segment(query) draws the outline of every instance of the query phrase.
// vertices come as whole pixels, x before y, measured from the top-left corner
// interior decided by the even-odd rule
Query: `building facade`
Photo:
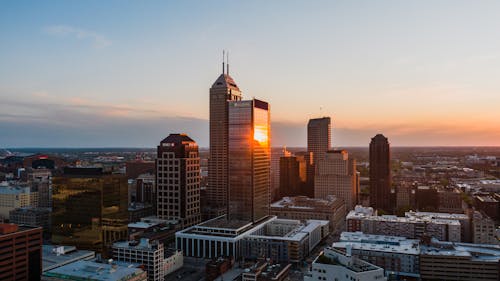
[[[299,196],[297,197],[285,197],[282,199],[271,204],[270,209],[270,214],[279,218],[299,220],[303,221],[310,220],[324,220],[329,221],[330,233],[339,234],[345,229],[345,224],[346,208],[344,202],[340,199],[333,196],[329,196],[325,199],[310,198],[303,196]]]
[[[0,224],[0,248],[2,249],[0,253],[0,280],[39,280],[42,273],[42,227],[34,227],[19,226],[15,224]]]
[[[93,250],[101,253],[106,256],[113,242],[126,238],[128,218],[128,185],[125,175],[104,173],[101,168],[64,168],[64,175],[53,178],[53,201],[52,224],[52,242],[61,245],[73,245],[80,249]]]
[[[269,214],[270,192],[270,112],[269,103],[255,99],[244,101],[235,101],[229,102],[229,115],[228,128],[229,132],[228,145],[228,166],[230,170],[229,175],[228,204],[228,215],[229,219],[234,219],[254,222],[265,217]]]
[[[331,150],[324,154],[324,158],[319,160],[316,164],[316,173],[314,182],[314,197],[324,199],[331,195],[341,199],[344,201],[348,210],[352,210],[357,203],[359,191],[359,175],[356,169],[356,163],[354,159],[349,159],[347,151],[343,150]]]
[[[210,155],[208,163],[208,178],[207,197],[211,214],[208,216],[213,217],[219,216],[225,213],[227,209],[228,173],[229,165],[228,161],[229,131],[229,112],[228,101],[240,101],[242,97],[240,90],[231,76],[225,72],[223,67],[222,73],[213,84],[210,90],[210,106],[209,110],[210,118],[209,124],[210,142]]]
[[[184,134],[171,134],[161,142],[157,149],[157,215],[160,219],[173,220],[177,220],[184,228],[201,222],[200,201],[200,161],[197,143]]]
[[[307,142],[308,162],[311,164],[307,166],[307,182],[308,188],[313,189],[315,184],[314,176],[315,177],[316,164],[319,160],[323,159],[325,153],[331,149],[331,117],[323,117],[321,118],[310,119],[307,126]]]
[[[133,241],[117,242],[113,244],[113,259],[123,262],[128,262],[143,265],[148,277],[148,281],[157,281],[164,280],[165,273],[164,272],[164,249],[163,244],[156,241],[150,241],[147,239],[142,239],[139,241]]]

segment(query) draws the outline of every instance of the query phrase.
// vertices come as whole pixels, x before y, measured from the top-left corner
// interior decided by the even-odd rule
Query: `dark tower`
[[[369,150],[370,167],[369,171],[370,179],[370,204],[373,208],[391,212],[393,211],[395,204],[393,196],[391,192],[391,165],[390,161],[391,157],[390,152],[390,145],[387,138],[381,134],[378,134],[371,139]]]

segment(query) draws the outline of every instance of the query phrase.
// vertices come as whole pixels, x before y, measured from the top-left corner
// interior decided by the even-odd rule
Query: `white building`
[[[443,213],[442,216],[437,213],[416,213],[408,212],[405,217],[399,217],[392,215],[386,215],[378,216],[373,213],[373,209],[357,206],[354,210],[348,213],[346,218],[347,222],[347,231],[352,232],[360,231],[364,233],[395,236],[401,236],[413,239],[420,238],[425,234],[442,241],[461,242],[462,236],[462,226],[458,217],[454,217],[455,214],[449,214]],[[466,216],[462,214],[455,215]]]
[[[163,244],[156,241],[150,241],[147,239],[142,239],[139,241],[133,241],[117,242],[113,244],[113,258],[119,261],[135,263],[144,265],[147,272],[148,278],[149,281],[155,281],[164,280],[165,273],[164,272],[164,251]]]
[[[379,281],[387,280],[384,275],[384,269],[359,259],[351,255],[349,248],[346,253],[340,251],[333,248],[328,247],[312,262],[312,270],[303,277],[305,281],[329,280],[342,281]]]
[[[473,243],[482,244],[500,244],[500,242],[497,237],[496,232],[497,234],[497,229],[495,226],[495,221],[478,211],[474,211],[472,221]]]
[[[269,216],[256,223],[251,223],[234,220],[226,220],[225,215],[186,229],[176,233],[176,241],[177,249],[182,251],[186,256],[206,258],[227,257],[233,257],[237,260],[241,258],[255,258],[263,256],[267,257],[272,255],[275,260],[296,261],[302,259],[325,237],[329,234],[329,221],[309,220],[304,223],[298,220],[278,219],[274,216]],[[295,249],[294,255],[289,255],[289,249]]]
[[[333,243],[332,247],[344,251],[350,247],[352,255],[383,268],[387,276],[416,278],[420,278],[419,269],[420,269],[419,258],[420,251],[419,240],[413,239],[408,239],[403,237],[365,234],[361,232],[343,232],[340,237],[340,241]]]
[[[38,207],[38,192],[31,192],[29,187],[16,186],[12,186],[6,183],[2,183],[0,186],[0,219],[9,219],[9,212],[17,208],[30,207]]]

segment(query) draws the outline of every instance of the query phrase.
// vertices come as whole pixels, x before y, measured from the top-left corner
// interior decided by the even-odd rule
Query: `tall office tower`
[[[171,134],[162,141],[157,149],[157,214],[160,219],[175,220],[179,221],[184,228],[201,222],[200,203],[200,161],[197,143],[185,134]]]
[[[318,161],[315,177],[315,198],[327,199],[328,195],[333,195],[344,200],[347,210],[352,210],[357,203],[359,188],[359,175],[356,169],[356,161],[353,159],[349,159],[347,151],[343,150],[333,150],[326,152],[324,158]]]
[[[102,168],[64,168],[64,175],[53,177],[52,243],[57,244],[75,246],[80,249],[87,249],[101,252],[104,256],[108,256],[108,252],[113,242],[127,238],[128,210],[128,187],[127,180],[124,175],[104,173]]]
[[[42,273],[42,227],[37,227],[19,226],[15,224],[0,224],[0,243],[1,247],[0,256],[0,280],[39,280]]]
[[[297,156],[287,155],[280,158],[280,177],[279,200],[284,197],[301,196],[307,196],[305,187],[306,181],[306,162],[304,156]]]
[[[271,166],[270,170],[271,178],[271,186],[270,191],[271,197],[271,201],[275,201],[280,199],[280,190],[279,192],[280,186],[280,158],[283,156],[290,156],[291,154],[290,152],[286,150],[286,146],[282,148],[271,148]]]
[[[307,152],[309,152],[309,158],[310,165],[308,166],[308,170],[307,174],[308,182],[307,184],[309,189],[314,189],[314,179],[316,167],[316,163],[320,160],[324,158],[324,154],[331,149],[331,117],[322,117],[322,118],[309,119],[307,130]]]
[[[270,194],[270,114],[269,103],[255,99],[244,101],[229,102],[229,146],[228,144],[229,166],[228,213],[230,219],[234,219],[255,222],[269,214]]]
[[[314,165],[318,161],[324,158],[324,153],[330,150],[331,146],[331,121],[330,117],[324,117],[322,118],[310,119],[308,123],[307,138],[307,151],[313,153],[312,157],[313,157],[312,161]]]
[[[45,208],[52,208],[52,174],[51,170],[47,169],[33,169],[29,168],[27,174],[28,178],[28,182],[30,185],[32,192],[38,192],[38,207]]]
[[[378,134],[371,139],[369,150],[369,157],[370,165],[369,169],[370,181],[370,204],[373,208],[391,212],[395,207],[393,192],[391,192],[392,179],[391,178],[391,165],[390,161],[391,157],[390,152],[390,145],[387,138],[381,134]]]
[[[213,84],[210,90],[210,129],[210,151],[208,175],[207,200],[210,205],[209,208],[211,213],[210,216],[218,216],[226,213],[227,203],[228,181],[228,101],[241,101],[241,93],[237,85],[229,74],[229,70],[225,74],[223,62],[223,69],[222,73]]]

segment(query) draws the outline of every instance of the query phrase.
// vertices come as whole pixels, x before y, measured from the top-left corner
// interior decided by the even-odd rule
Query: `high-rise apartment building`
[[[329,195],[333,195],[338,198],[343,199],[348,210],[352,210],[357,203],[359,191],[359,175],[356,169],[356,161],[353,159],[349,159],[347,150],[331,150],[324,154],[324,158],[319,160],[318,159],[315,176],[314,189],[315,198],[319,198],[326,199]]]
[[[390,161],[391,157],[390,150],[390,145],[387,138],[381,134],[378,134],[371,139],[369,150],[369,159],[370,165],[369,169],[370,181],[370,205],[374,208],[392,212],[395,207],[395,193],[390,191],[392,187],[391,170],[391,165]]]
[[[160,219],[173,220],[179,221],[183,227],[187,227],[199,223],[201,219],[200,206],[200,161],[198,147],[195,141],[185,134],[171,134],[161,142],[157,149],[157,214]]]
[[[125,239],[127,235],[128,211],[128,187],[127,180],[124,175],[104,173],[101,168],[64,168],[64,174],[53,178],[53,201],[52,224],[52,242],[55,244],[75,246],[80,249],[99,251],[105,255],[113,242]]]
[[[0,256],[0,280],[39,280],[42,273],[42,227],[36,227],[19,226],[15,224],[0,224],[0,243],[1,247]]]
[[[234,101],[229,103],[228,144],[229,189],[228,190],[228,214],[230,219],[242,220],[255,222],[269,214],[270,192],[270,112],[269,103],[256,99],[244,101]]]
[[[217,216],[226,213],[227,203],[228,181],[228,147],[229,143],[228,136],[228,101],[241,101],[241,92],[231,76],[224,71],[224,62],[223,64],[223,73],[219,76],[210,89],[210,120],[209,124],[210,142],[210,151],[208,175],[207,200],[210,205],[209,208],[211,213],[210,216]]]

